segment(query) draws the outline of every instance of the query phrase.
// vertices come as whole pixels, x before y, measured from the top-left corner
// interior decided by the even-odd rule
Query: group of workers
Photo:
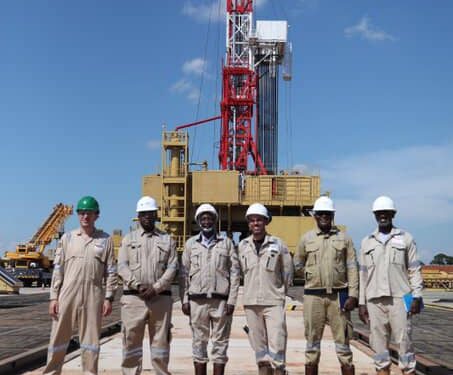
[[[255,355],[259,375],[286,375],[287,332],[285,310],[285,300],[294,272],[303,274],[305,279],[303,312],[306,343],[305,354],[305,374],[317,375],[325,324],[330,324],[342,375],[355,374],[350,344],[352,329],[350,312],[359,305],[359,318],[370,327],[370,338],[377,374],[390,374],[389,342],[391,335],[399,346],[399,366],[404,374],[415,374],[415,357],[411,339],[411,316],[421,311],[422,280],[415,242],[410,234],[394,226],[393,221],[396,211],[394,203],[389,197],[381,196],[374,201],[372,209],[378,228],[362,241],[358,263],[351,237],[334,225],[335,208],[331,198],[323,196],[316,200],[313,210],[316,228],[302,235],[293,258],[283,240],[268,233],[265,226],[273,219],[267,208],[258,202],[250,205],[246,211],[249,233],[236,247],[231,239],[218,233],[218,213],[210,203],[199,205],[194,217],[201,231],[186,241],[180,262],[177,256],[175,243],[171,236],[156,227],[158,206],[153,198],[144,195],[137,203],[138,227],[123,238],[116,264],[111,236],[95,228],[95,222],[99,216],[99,203],[91,196],[81,198],[77,206],[80,228],[64,234],[56,251],[50,296],[49,313],[53,319],[47,365],[43,374],[60,374],[65,354],[74,328],[78,325],[83,372],[87,374],[98,374],[99,340],[102,318],[111,313],[118,275],[122,282],[121,313],[123,345],[121,373],[139,375],[142,370],[144,328],[148,327],[152,365],[157,375],[168,374],[171,336],[172,294],[170,286],[178,273],[179,277],[182,312],[189,317],[192,331],[192,352],[195,375],[207,375],[207,361],[213,361],[213,375],[223,375],[228,358],[227,352],[234,310],[237,302],[241,276],[244,284],[242,300],[247,323],[246,332]],[[206,350],[211,339],[211,354]]]

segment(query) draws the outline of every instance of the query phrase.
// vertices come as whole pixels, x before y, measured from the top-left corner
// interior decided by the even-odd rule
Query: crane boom
[[[73,211],[72,206],[59,203],[53,209],[51,213],[29,241],[25,243],[21,243],[16,246],[15,252],[6,252],[5,255],[4,260],[8,262],[14,263],[14,267],[23,268],[30,268],[32,261],[35,267],[42,267],[48,269],[50,266],[50,261],[43,253],[47,245],[50,244],[53,239],[60,237],[63,232],[63,224],[67,217],[71,215]]]
[[[60,236],[63,232],[63,224],[67,217],[71,215],[73,211],[72,206],[59,203],[54,207],[52,212],[34,235],[30,241],[29,240],[30,247],[35,247],[38,253],[42,253],[44,249],[56,236]]]
[[[47,256],[43,254],[46,246],[51,243],[53,239],[60,238],[63,233],[63,226],[64,222],[73,212],[73,207],[59,202],[53,209],[51,213],[28,242],[19,244],[16,247],[15,252],[6,252],[2,260],[6,265],[8,273],[23,282],[23,286],[30,287],[35,281],[37,286],[45,285],[50,286],[51,278],[51,269],[52,263]]]

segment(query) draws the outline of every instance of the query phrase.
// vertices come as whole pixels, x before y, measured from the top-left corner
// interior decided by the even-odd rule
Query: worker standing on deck
[[[64,234],[59,243],[55,256],[50,295],[49,313],[53,319],[47,362],[44,374],[61,374],[65,353],[76,324],[79,329],[79,333],[83,372],[87,374],[98,374],[99,344],[102,316],[108,316],[112,310],[112,304],[117,283],[117,278],[112,239],[108,234],[95,228],[95,222],[99,216],[99,205],[95,198],[87,196],[80,199],[77,205],[77,212],[80,224],[80,228]]]
[[[213,363],[213,375],[224,375],[226,362],[228,361],[227,352],[231,327],[240,281],[240,270],[237,252],[231,240],[218,234],[216,228],[218,217],[217,211],[211,204],[201,204],[196,211],[195,220],[201,228],[200,233],[192,237],[186,242],[181,264],[181,296],[183,313],[190,316],[193,338],[192,347],[195,375],[206,375],[208,358],[207,349],[209,336],[212,341],[211,359]]]
[[[281,375],[285,374],[287,334],[285,307],[285,300],[288,289],[292,282],[293,268],[291,257],[286,244],[280,239],[267,233],[266,226],[271,220],[271,216],[266,207],[259,203],[254,203],[246,210],[246,217],[251,235],[239,242],[239,258],[244,277],[244,287],[243,302],[248,328],[248,337],[255,354],[259,375],[265,375],[276,374]]]
[[[178,263],[176,254],[175,243],[169,235],[155,227],[158,207],[155,200],[147,195],[137,201],[137,210],[139,224],[138,228],[125,236],[121,245],[118,262],[118,273],[123,282],[123,295],[121,299],[122,306],[121,310],[123,345],[122,374],[127,375],[139,375],[142,370],[142,348],[145,328],[148,324],[150,345],[151,361],[157,375],[171,374],[168,370],[171,334],[171,322],[172,308],[171,283],[176,275]]]
[[[411,320],[411,315],[420,313],[423,284],[421,273],[421,264],[418,259],[416,245],[410,233],[397,228],[393,224],[393,220],[397,211],[393,200],[386,196],[380,196],[374,202],[372,208],[378,227],[372,234],[364,238],[361,245],[360,270],[360,284],[359,317],[366,324],[370,323],[370,343],[372,348],[376,353],[374,357],[377,373],[383,375],[390,374],[391,361],[388,347],[391,333],[399,347],[399,366],[405,374],[415,374],[416,361],[411,336],[412,329]]]
[[[305,280],[304,295],[304,324],[306,341],[305,360],[305,374],[310,375],[317,375],[321,351],[321,341],[326,323],[330,325],[335,344],[336,353],[341,365],[341,371],[343,375],[354,375],[353,358],[349,343],[352,336],[352,326],[350,313],[358,304],[358,268],[356,256],[352,240],[345,232],[339,230],[333,223],[335,211],[333,202],[329,197],[323,196],[316,200],[313,209],[317,227],[303,235],[299,243],[294,256],[294,261],[296,273],[304,271]]]

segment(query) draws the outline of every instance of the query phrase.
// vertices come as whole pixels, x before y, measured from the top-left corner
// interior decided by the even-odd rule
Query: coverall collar
[[[269,243],[274,243],[277,241],[275,241],[273,236],[267,233],[266,232],[263,243],[261,247]],[[254,244],[253,235],[251,235],[244,239],[248,242],[248,243],[254,246]]]
[[[96,228],[95,227],[92,235],[92,236],[89,237],[93,238],[97,238],[98,235],[101,231]],[[78,228],[76,231],[76,235],[81,236],[84,234],[86,235],[87,234],[83,232],[81,228]]]
[[[388,240],[389,239],[395,236],[400,235],[403,233],[401,229],[394,227],[393,227],[388,236]],[[379,238],[379,233],[380,233],[378,228],[377,227],[373,233],[369,236],[374,238],[379,242],[381,242]]]
[[[215,238],[213,239],[217,242],[223,240],[223,238],[220,234],[216,232],[214,235]],[[202,232],[200,232],[197,237],[196,240],[197,242],[201,242],[202,240]]]
[[[150,232],[146,232],[143,227],[139,224],[139,232],[142,237],[145,235],[147,235],[149,237],[154,236],[158,236],[160,234],[158,229],[155,226],[154,229]]]
[[[323,235],[327,235],[329,236],[337,234],[339,232],[340,232],[339,228],[333,224],[329,232],[327,233],[322,232],[318,226],[316,224],[316,233],[318,236]]]

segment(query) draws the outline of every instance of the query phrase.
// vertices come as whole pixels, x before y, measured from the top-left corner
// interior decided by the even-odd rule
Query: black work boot
[[[307,365],[306,363],[305,368],[305,375],[318,375],[318,365]]]
[[[270,364],[268,363],[259,363],[258,366],[258,375],[273,375],[273,370]]]
[[[354,365],[349,365],[351,366],[346,365],[342,365],[341,367],[341,371],[342,375],[355,375],[355,370]]]
[[[225,369],[225,364],[218,363],[214,363],[213,366],[213,375],[224,375]]]
[[[195,375],[207,375],[207,363],[195,362],[194,361],[194,365]]]
[[[275,369],[274,370],[274,375],[286,375],[289,373],[284,369],[286,368],[277,368]]]

